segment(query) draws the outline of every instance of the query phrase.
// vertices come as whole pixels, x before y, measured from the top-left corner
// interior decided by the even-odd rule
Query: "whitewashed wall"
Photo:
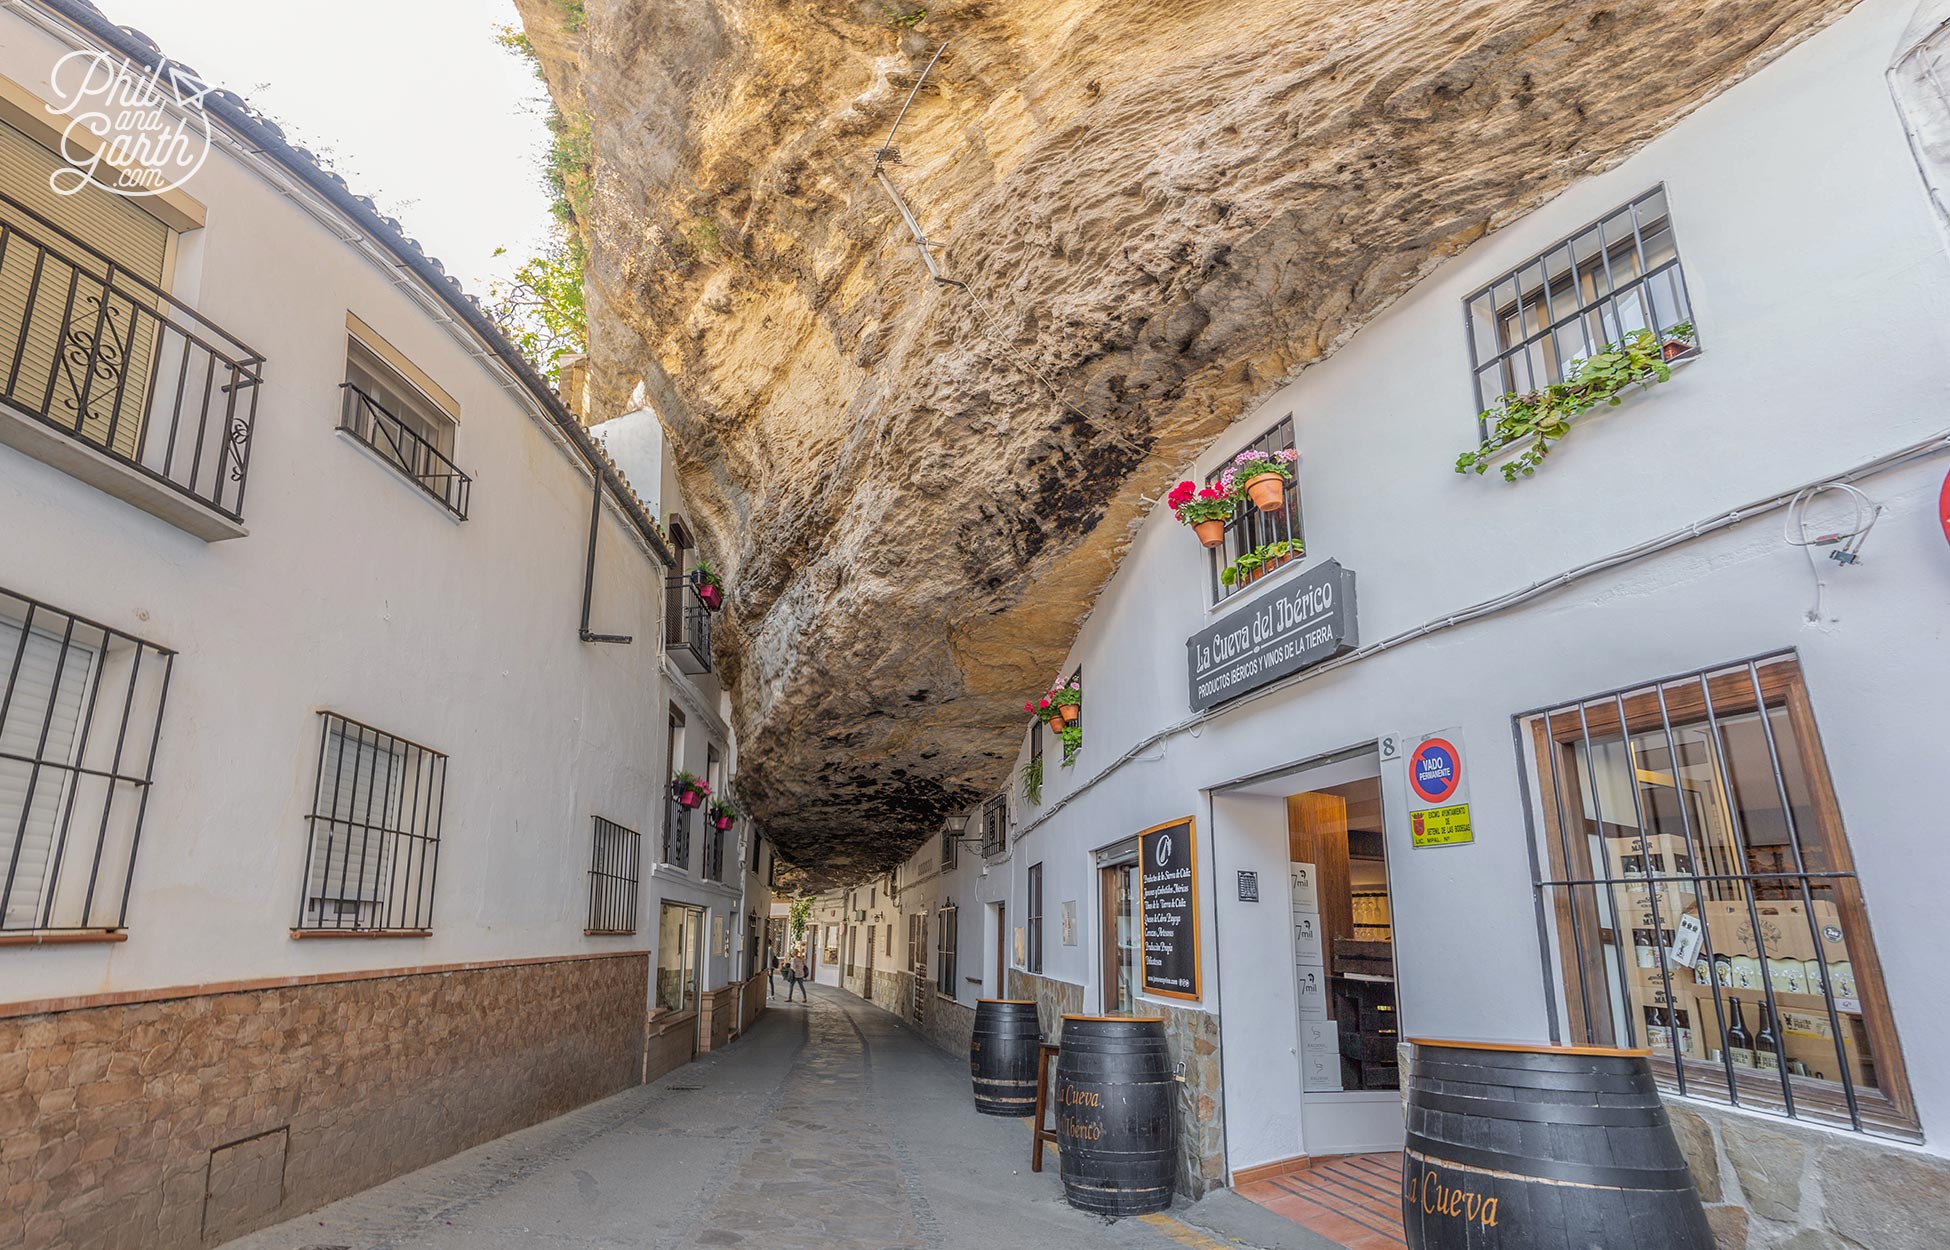
[[[602,522],[595,601],[596,628],[637,637],[634,646],[583,645],[577,638],[590,494],[588,478],[484,365],[382,270],[230,155],[218,152],[186,188],[208,206],[207,224],[182,251],[176,283],[204,313],[267,356],[245,507],[249,537],[208,545],[55,470],[0,447],[0,584],[178,650],[124,945],[0,950],[0,996],[14,999],[364,968],[647,948],[656,933],[653,908],[635,938],[584,938],[592,815],[603,814],[653,837],[659,821],[663,723],[659,662],[661,567],[614,514]],[[330,709],[408,737],[451,756],[431,938],[292,941],[318,750],[318,709]],[[470,518],[462,524],[336,431],[348,309],[370,324],[460,401],[455,460],[475,477]],[[0,18],[0,73],[41,92],[62,48],[11,13]]]
[[[1584,182],[1451,261],[1337,352],[1249,414],[1183,474],[1200,476],[1290,412],[1295,422],[1309,563],[1333,557],[1358,573],[1360,637],[1376,641],[1742,504],[1825,477],[1950,426],[1950,267],[1882,75],[1911,4],[1874,0],[1688,118],[1618,168]],[[1153,744],[1107,775],[1111,762],[1188,715],[1184,640],[1208,621],[1205,554],[1161,505],[1144,525],[1061,670],[1085,666],[1085,745],[1074,769],[1047,763],[1043,811],[1089,787],[1025,837],[1015,861],[1046,863],[1045,899],[1090,899],[1090,851],[1177,816],[1198,818],[1204,915],[1214,906],[1211,844],[1248,842],[1253,817],[1207,792],[1243,776],[1392,735],[1462,726],[1477,836],[1471,847],[1415,851],[1404,840],[1399,769],[1385,775],[1403,1023],[1409,1033],[1544,1039],[1548,1026],[1511,717],[1532,707],[1769,650],[1798,648],[1853,847],[1931,1152],[1950,1151],[1950,1003],[1941,992],[1941,902],[1950,892],[1936,781],[1949,688],[1950,555],[1933,508],[1950,456],[1862,483],[1886,510],[1856,569],[1824,568],[1831,622],[1805,621],[1815,591],[1803,553],[1782,543],[1779,512],[1575,585],[1522,609],[1448,631],[1242,704]],[[1460,303],[1467,292],[1663,181],[1705,353],[1666,386],[1583,422],[1533,480],[1514,486],[1450,471],[1476,434]],[[1204,946],[1205,1007],[1223,1010],[1232,1168],[1299,1153],[1297,1085],[1273,1069],[1293,1062],[1292,996],[1228,878]],[[1046,974],[1087,985],[1086,1004],[1098,1003],[1093,904],[1082,904],[1087,939],[1074,949],[1046,942]],[[1010,915],[1022,915],[1018,872]]]

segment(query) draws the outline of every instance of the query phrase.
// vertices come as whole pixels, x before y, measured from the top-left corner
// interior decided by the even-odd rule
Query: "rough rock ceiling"
[[[595,195],[579,224],[592,252],[592,350],[598,402],[615,412],[640,379],[666,424],[693,523],[730,586],[719,651],[740,731],[740,793],[788,860],[824,880],[858,879],[892,865],[955,810],[1003,786],[1024,725],[1020,702],[1054,679],[1077,627],[1159,486],[1274,389],[1332,349],[1445,257],[1635,148],[1850,7],[1854,1],[1274,0],[866,0],[517,0],[563,111],[590,118]],[[960,287],[932,284],[892,203],[872,178],[873,155],[921,69],[944,39],[950,45],[901,125],[890,174]]]

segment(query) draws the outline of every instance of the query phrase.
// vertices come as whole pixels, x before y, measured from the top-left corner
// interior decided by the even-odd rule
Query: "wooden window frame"
[[[1834,892],[1876,1070],[1876,1088],[1855,1088],[1863,1132],[1920,1141],[1922,1136],[1892,1009],[1845,828],[1798,656],[1779,652],[1634,685],[1617,692],[1571,700],[1516,717],[1529,756],[1522,764],[1535,771],[1537,803],[1526,802],[1545,849],[1536,866],[1548,876],[1535,882],[1540,913],[1547,913],[1556,939],[1556,958],[1544,952],[1548,992],[1563,997],[1563,1034],[1573,1043],[1614,1042],[1607,999],[1593,995],[1604,1016],[1573,988],[1581,984],[1612,992],[1604,964],[1609,946],[1604,940],[1579,942],[1573,933],[1602,934],[1595,887],[1556,885],[1598,877],[1582,832],[1572,836],[1563,813],[1583,811],[1583,782],[1568,761],[1580,740],[1596,742],[1706,724],[1708,712],[1719,722],[1757,712],[1755,685],[1759,687],[1759,709],[1786,711],[1794,739],[1781,750],[1795,749],[1808,787],[1814,828],[1800,838],[1821,851],[1823,880]],[[1718,1063],[1654,1053],[1660,1083],[1674,1086],[1682,1064],[1689,1090],[1718,1091],[1708,1100],[1768,1111],[1779,1097],[1778,1079],[1759,1070],[1737,1073],[1733,1099]],[[1806,1103],[1819,1114],[1799,1118],[1849,1129],[1848,1113],[1835,1111],[1840,1098],[1804,1085],[1795,1089],[1795,1103]]]

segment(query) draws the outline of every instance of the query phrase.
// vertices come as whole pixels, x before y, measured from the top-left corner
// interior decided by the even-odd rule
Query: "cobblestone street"
[[[1262,1247],[1268,1250],[1322,1250],[1333,1245],[1225,1191],[1166,1214],[1109,1223],[1073,1210],[1062,1199],[1053,1156],[1039,1176],[1028,1171],[1028,1123],[976,1115],[970,1102],[965,1065],[927,1045],[899,1020],[841,991],[815,986],[810,1006],[775,1004],[744,1039],[660,1080],[494,1142],[230,1244],[229,1250],[523,1250],[548,1247],[651,1248],[750,1246],[766,1250],[1062,1247]]]

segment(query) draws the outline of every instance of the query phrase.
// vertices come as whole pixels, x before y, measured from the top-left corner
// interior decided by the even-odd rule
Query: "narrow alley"
[[[228,1243],[227,1250],[527,1250],[573,1246],[592,1250],[747,1246],[773,1250],[900,1250],[1028,1247],[1263,1247],[1267,1250],[1327,1250],[1335,1245],[1227,1192],[1152,1216],[1109,1222],[1072,1209],[1063,1202],[1053,1155],[1040,1175],[1029,1171],[1029,1124],[975,1113],[963,1064],[923,1041],[904,1022],[848,993],[817,985],[807,1006],[777,1001],[741,1042],[663,1078],[474,1149],[309,1214]]]

